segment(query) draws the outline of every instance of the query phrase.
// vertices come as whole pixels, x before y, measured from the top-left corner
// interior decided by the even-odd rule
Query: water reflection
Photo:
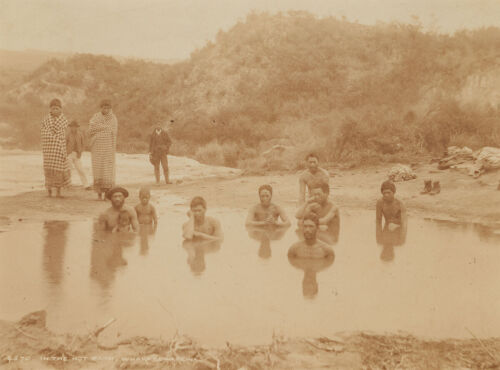
[[[188,254],[187,262],[192,272],[196,276],[200,275],[206,270],[205,255],[207,253],[213,253],[219,251],[221,246],[221,241],[217,240],[208,240],[198,239],[185,239],[183,242],[183,247]]]
[[[457,222],[455,221],[434,219],[430,218],[426,218],[424,219],[432,222],[437,225],[441,228],[446,229],[450,229],[454,231],[460,232],[464,232],[472,230],[478,236],[480,241],[485,242],[491,243],[498,244],[500,243],[500,227],[494,227],[478,223]]]
[[[63,279],[64,275],[64,258],[67,239],[67,232],[69,225],[69,223],[65,221],[44,221],[43,228],[45,233],[44,237],[43,254],[43,268],[46,276],[46,280],[51,287],[59,286]]]
[[[480,240],[483,241],[493,243],[500,245],[500,228],[495,228],[497,229],[480,224],[474,224],[474,229],[475,231],[478,235]]]
[[[145,256],[148,254],[149,249],[150,239],[155,235],[156,231],[156,226],[154,226],[150,224],[141,224],[139,225],[140,247],[140,255]]]
[[[378,233],[376,237],[377,239],[377,243],[382,246],[382,249],[380,257],[381,260],[387,262],[393,261],[395,257],[394,251],[394,247],[401,246],[405,243],[406,239],[406,230],[400,227],[392,230],[385,229]]]
[[[259,257],[265,259],[270,258],[272,254],[271,247],[271,241],[277,241],[282,239],[288,230],[289,226],[278,226],[271,225],[262,227],[252,226],[246,226],[249,237],[255,240],[260,242],[260,246],[258,252]]]
[[[302,223],[302,229],[303,239],[293,244],[288,251],[288,259],[291,265],[304,271],[304,275],[302,283],[302,288],[304,297],[309,298],[314,298],[317,294],[319,289],[316,277],[317,273],[331,265],[334,260],[334,254],[333,249],[324,242],[318,239],[319,231],[319,220],[317,215],[313,213],[309,213],[304,216]]]
[[[318,294],[319,288],[317,280],[317,273],[327,268],[333,264],[334,260],[334,254],[322,259],[305,259],[289,256],[288,259],[291,265],[298,269],[303,270],[304,274],[302,282],[302,291],[304,297],[312,299]]]
[[[101,229],[96,225],[94,225],[92,240],[91,252],[90,275],[93,280],[97,282],[102,289],[103,296],[107,296],[109,292],[117,271],[127,265],[128,263],[123,256],[123,249],[133,245],[135,240],[135,233],[129,232],[111,233]]]

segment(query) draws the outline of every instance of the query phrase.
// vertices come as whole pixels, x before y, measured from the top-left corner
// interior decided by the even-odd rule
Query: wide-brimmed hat
[[[121,187],[114,187],[106,192],[106,198],[110,200],[114,193],[119,192],[120,192],[125,196],[123,197],[127,198],[129,194],[127,190],[125,188]]]
[[[69,127],[78,127],[80,126],[78,122],[75,120],[73,120],[69,125]]]

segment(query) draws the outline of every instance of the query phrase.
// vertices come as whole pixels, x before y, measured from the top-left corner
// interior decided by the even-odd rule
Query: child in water
[[[123,210],[119,212],[118,220],[118,224],[114,227],[112,231],[113,233],[120,232],[126,232],[130,231],[130,227],[131,219],[130,215],[128,211]]]
[[[377,241],[381,241],[384,244],[383,240],[387,239],[387,238],[396,240],[395,245],[403,244],[406,237],[407,221],[406,209],[402,201],[395,198],[396,188],[394,183],[388,180],[381,184],[381,189],[382,197],[377,201],[376,208],[376,227]],[[382,228],[382,222],[383,218],[385,222],[384,226]]]
[[[139,225],[140,224],[152,225],[155,229],[157,225],[157,216],[156,211],[154,206],[149,203],[150,197],[151,197],[149,188],[141,188],[139,192],[139,196],[140,202],[135,208],[138,218]]]

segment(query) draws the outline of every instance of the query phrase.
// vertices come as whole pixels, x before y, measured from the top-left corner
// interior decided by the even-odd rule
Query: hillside
[[[84,126],[103,97],[112,97],[120,125],[118,146],[120,150],[135,152],[145,151],[147,138],[155,122],[173,120],[171,132],[175,140],[174,153],[187,154],[212,163],[245,166],[259,153],[278,142],[294,148],[297,156],[311,149],[318,150],[325,160],[363,163],[409,158],[432,152],[438,152],[448,145],[467,145],[474,148],[486,145],[500,146],[500,114],[497,102],[500,95],[500,29],[493,28],[458,32],[454,36],[423,33],[418,25],[388,24],[365,26],[333,18],[319,19],[307,13],[296,12],[285,14],[252,14],[229,30],[218,34],[215,41],[192,53],[189,60],[170,65],[141,61],[118,61],[108,56],[78,55],[62,60],[48,61],[15,85],[3,90],[0,99],[0,120],[16,128],[14,136],[21,147],[37,147],[39,140],[39,122],[49,100],[57,95],[63,100],[67,116],[78,119]]]

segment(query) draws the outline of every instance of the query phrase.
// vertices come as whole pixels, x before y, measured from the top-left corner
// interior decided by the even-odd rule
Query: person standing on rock
[[[61,188],[69,186],[71,181],[71,175],[69,165],[67,158],[66,143],[66,130],[68,125],[68,121],[62,112],[62,105],[60,99],[53,99],[50,103],[50,113],[42,120],[41,129],[41,144],[43,156],[43,163],[45,179],[45,185],[48,191],[48,195],[50,198],[55,187],[57,197],[61,197]]]
[[[90,146],[92,159],[92,166],[94,182],[94,189],[98,195],[98,199],[103,199],[103,195],[115,185],[115,159],[117,128],[118,124],[117,119],[112,111],[110,101],[106,99],[101,102],[101,111],[95,114],[91,119],[89,125]]]
[[[161,184],[160,183],[160,163],[162,167],[166,184],[171,184],[169,179],[168,158],[168,153],[170,149],[171,144],[171,140],[167,132],[166,127],[164,130],[159,124],[154,130],[150,138],[149,150],[150,156],[150,160],[154,167],[155,176],[157,185]]]
[[[66,141],[68,158],[78,173],[82,184],[86,191],[92,189],[88,185],[87,179],[80,160],[84,147],[84,142],[83,135],[79,129],[79,125],[77,121],[73,120],[69,125],[70,129],[66,137]]]
[[[318,154],[311,153],[306,156],[307,168],[300,176],[299,181],[299,205],[303,205],[305,203],[306,195],[306,187],[308,192],[310,192],[312,188],[319,185],[323,183],[329,184],[329,175],[327,171],[323,169],[318,166],[319,162]]]

